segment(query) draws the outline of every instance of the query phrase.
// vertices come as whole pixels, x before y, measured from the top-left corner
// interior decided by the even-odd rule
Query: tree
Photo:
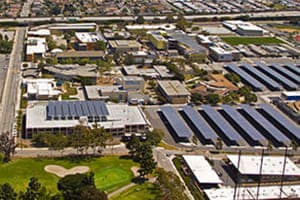
[[[126,147],[129,151],[129,154],[132,156],[130,157],[135,157],[136,154],[139,147],[140,147],[141,143],[138,137],[134,134],[132,134],[130,140],[126,143]]]
[[[143,178],[147,175],[152,173],[156,166],[156,163],[153,158],[152,146],[147,143],[142,143],[142,144],[137,150],[136,156],[136,160],[140,163],[140,168],[138,171],[140,175],[141,178]]]
[[[146,133],[146,139],[147,137],[146,142],[147,142],[152,146],[158,146],[158,145],[161,141],[164,135],[164,132],[162,130],[158,129],[154,129],[153,131],[149,132]]]
[[[145,20],[143,16],[138,16],[136,20],[136,23],[140,24],[144,24]]]
[[[87,150],[89,146],[89,132],[90,132],[89,128],[86,127],[82,125],[78,125],[74,127],[72,132],[69,136],[70,143],[71,147],[72,147],[78,151],[76,152],[80,152],[83,153],[85,149],[86,150]]]
[[[102,51],[106,50],[106,45],[104,41],[100,40],[98,40],[94,45],[94,49],[97,50],[102,50]]]
[[[58,184],[57,185],[59,191],[61,191],[64,200],[79,200],[83,199],[92,200],[107,200],[107,196],[104,192],[97,189],[94,182],[94,173],[90,173],[86,174],[82,174],[68,175],[59,180]]]
[[[186,28],[190,25],[186,20],[183,15],[179,15],[181,16],[178,16],[177,20],[176,25],[177,28],[185,31]]]
[[[232,82],[232,83],[237,84],[242,80],[240,78],[237,74],[233,73],[227,73],[226,75],[225,73],[225,78]]]
[[[221,138],[219,136],[217,139],[216,145],[215,143],[216,149],[221,150],[222,150],[223,146],[223,142]]]
[[[3,185],[0,185],[0,199],[3,200],[16,200],[17,196],[17,192],[16,194],[14,190],[8,183],[4,183]]]
[[[25,192],[20,192],[19,197],[20,200],[49,200],[51,199],[51,195],[50,194],[46,189],[46,188],[42,186],[40,182],[39,182],[37,178],[33,177],[29,180],[28,186]]]
[[[175,200],[190,199],[186,196],[185,192],[185,189],[183,184],[180,180],[178,176],[172,172],[167,172],[162,169],[158,169],[157,172],[158,174],[156,182],[156,186],[160,189],[161,193],[161,199],[170,199]]]
[[[11,136],[9,132],[5,132],[1,134],[0,135],[0,153],[3,153],[4,155],[3,160],[1,161],[5,162],[5,163],[10,161],[11,159],[11,155],[15,153],[15,149],[17,145],[15,143],[15,138]]]
[[[113,137],[112,136],[112,135],[104,130],[104,128],[98,128],[97,125],[91,130],[90,139],[91,139],[90,143],[90,147],[94,150],[93,151],[95,155],[96,151],[100,153],[103,151],[99,148],[99,147],[103,149],[106,147],[106,142]]]
[[[298,147],[298,143],[294,140],[292,140],[290,145],[294,151],[297,151]]]
[[[61,151],[62,155],[63,154],[64,148],[68,146],[69,142],[68,137],[64,135],[61,133],[56,134],[48,133],[50,134],[46,134],[44,138],[45,138],[45,142],[49,148],[49,149],[57,151]]]
[[[197,105],[201,104],[201,101],[202,103],[204,99],[202,95],[198,93],[192,93],[191,96],[191,101]]]
[[[192,141],[194,145],[193,147],[198,145],[198,140],[196,136],[194,134],[192,137]]]
[[[205,96],[205,102],[208,104],[215,105],[220,102],[220,96],[217,94],[212,94],[214,93],[210,94],[209,94]]]

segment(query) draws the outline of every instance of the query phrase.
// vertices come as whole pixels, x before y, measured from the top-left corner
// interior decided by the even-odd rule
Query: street
[[[26,28],[22,27],[16,29],[16,31],[13,48],[11,53],[10,58],[9,64],[2,95],[2,99],[0,107],[0,133],[7,131],[11,131],[13,124],[15,120],[15,108],[17,104],[19,86],[20,76],[20,67],[22,60],[23,46]]]

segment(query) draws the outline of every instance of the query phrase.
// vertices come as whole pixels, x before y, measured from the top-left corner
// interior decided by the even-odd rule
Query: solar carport
[[[276,123],[280,125],[279,129],[280,129],[289,136],[289,138],[295,141],[299,144],[300,144],[300,128],[298,127],[288,119],[281,114],[281,113],[277,111],[271,106],[267,104],[261,104],[260,106],[264,114],[265,114],[271,119],[275,120]]]
[[[296,74],[290,71],[277,63],[272,63],[270,66],[279,73],[286,77],[292,81],[298,84],[300,83],[300,76],[299,76]]]
[[[228,105],[222,105],[222,111],[226,117],[225,117],[233,126],[246,140],[251,146],[263,145],[267,145],[268,141],[260,132],[256,130],[254,126],[242,115],[237,111],[237,109]]]
[[[181,118],[176,110],[172,107],[168,106],[163,106],[165,107],[161,107],[159,111],[164,122],[177,142],[188,142],[190,137],[192,136],[192,133],[188,127],[184,122],[182,118]]]
[[[281,132],[270,122],[254,108],[248,105],[244,104],[241,105],[241,109],[242,114],[246,117],[246,119],[255,124],[256,128],[267,138],[276,146],[287,146],[291,143],[290,139]]]
[[[219,136],[214,131],[200,114],[199,112],[194,109],[190,106],[184,106],[180,111],[180,112],[187,123],[196,134],[203,145],[204,144],[214,144],[217,140]]]
[[[211,127],[213,127],[218,134],[218,135],[222,135],[221,137],[228,146],[243,145],[245,145],[246,144],[242,137],[237,132],[224,118],[223,116],[212,107],[208,105],[203,105],[201,106],[203,114],[203,115],[208,122],[209,122]]]

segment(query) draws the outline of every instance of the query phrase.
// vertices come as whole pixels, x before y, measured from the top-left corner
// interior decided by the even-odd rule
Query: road
[[[38,17],[32,18],[28,17],[18,18],[2,18],[0,19],[0,23],[3,22],[17,22],[21,23],[34,22],[45,22],[49,21],[54,20],[58,22],[66,22],[70,19],[74,19],[80,22],[81,21],[87,22],[102,21],[113,21],[118,20],[129,21],[133,21],[138,17],[136,16],[98,16],[94,17],[42,17]],[[267,12],[257,12],[259,13],[254,12],[244,13],[222,14],[214,14],[192,15],[186,15],[185,18],[189,20],[201,19],[224,18],[228,17],[232,18],[241,17],[249,14],[250,18],[255,18],[278,17],[291,17],[300,16],[299,11],[271,11]],[[162,19],[162,20],[166,18],[166,16],[144,16],[144,19],[150,21],[154,19]]]
[[[13,48],[11,53],[10,58],[7,74],[3,91],[2,95],[2,99],[0,107],[0,132],[10,131],[11,132],[13,124],[15,120],[15,108],[17,104],[18,94],[19,89],[20,73],[20,66],[22,61],[22,57],[24,38],[26,29],[24,27],[16,28],[16,31]]]

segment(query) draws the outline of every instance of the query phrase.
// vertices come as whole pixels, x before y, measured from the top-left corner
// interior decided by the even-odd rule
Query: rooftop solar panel
[[[161,107],[161,111],[164,116],[170,125],[177,135],[178,137],[183,138],[188,138],[192,136],[192,134],[191,132],[175,110],[172,107],[168,106],[164,106],[166,107]]]
[[[281,90],[281,86],[275,81],[258,70],[254,67],[246,63],[245,63],[241,65],[242,67],[243,68],[249,71],[255,76],[259,77],[259,79],[263,81],[268,86],[273,90]]]
[[[270,134],[278,141],[284,144],[290,143],[290,141],[288,137],[287,137],[282,133],[272,124],[256,110],[250,106],[245,104],[244,103],[241,107],[250,117],[267,130],[269,134]]]
[[[298,88],[298,85],[286,78],[280,74],[264,64],[260,62],[258,62],[256,63],[258,68],[266,73],[270,76],[271,76],[275,79],[282,83],[282,84],[290,89],[295,90]]]
[[[276,63],[272,63],[271,66],[272,67],[279,72],[280,72],[286,76],[287,77],[288,77],[293,81],[297,83],[300,83],[300,76],[299,76],[296,74],[283,67]]]
[[[261,91],[265,90],[265,86],[257,80],[255,79],[247,73],[246,72],[242,70],[234,64],[230,63],[231,64],[227,64],[225,67],[237,74],[246,82],[250,85],[256,90],[260,90]]]
[[[289,63],[284,64],[285,67],[291,71],[299,75],[300,75],[300,68],[298,68],[295,64]]]
[[[298,139],[300,140],[300,129],[285,117],[284,116],[269,105],[267,104],[260,104],[261,108],[269,115],[273,118],[280,124],[284,127],[290,132]]]
[[[62,104],[62,116],[67,117],[70,115],[69,108],[69,104],[65,103],[67,102],[62,102],[61,106]]]
[[[71,103],[69,104],[70,116],[78,116],[77,112],[76,111],[74,103]]]
[[[229,123],[224,119],[222,115],[215,110],[215,109],[208,105],[202,105],[201,107],[208,117],[219,127],[229,140],[234,141],[238,143],[243,141],[243,139],[241,137]]]
[[[89,111],[90,111],[90,115],[94,117],[97,116],[97,113],[94,107],[94,106],[93,102],[88,101],[87,103]]]
[[[62,117],[63,115],[62,106],[62,102],[57,102],[57,104],[55,104],[55,113],[56,117]]]
[[[266,141],[267,139],[252,126],[253,125],[249,123],[236,109],[228,105],[222,105],[223,110],[240,126],[249,137],[255,141]]]
[[[214,140],[218,138],[218,136],[214,131],[207,123],[199,113],[191,107],[189,106],[184,106],[182,109],[182,110],[188,118],[202,135],[203,135],[204,138],[208,140]]]
[[[49,103],[48,101],[47,110],[47,118],[51,118],[55,116],[55,110],[53,104],[53,103],[51,100]]]
[[[76,104],[74,105],[76,110],[77,116],[75,117],[79,117],[84,116],[84,113],[81,106],[80,102],[73,102]]]

